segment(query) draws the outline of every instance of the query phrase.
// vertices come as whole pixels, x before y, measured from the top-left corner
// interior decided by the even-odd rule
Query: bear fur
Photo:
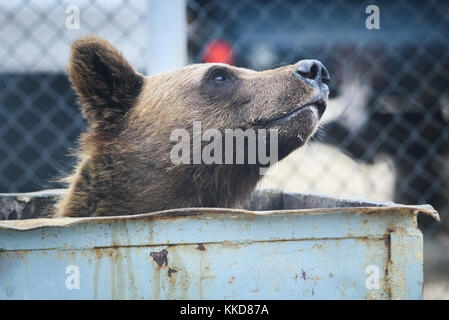
[[[259,164],[174,164],[170,157],[170,152],[175,143],[169,139],[174,129],[185,129],[192,133],[192,121],[201,121],[202,130],[215,128],[222,132],[227,128],[278,129],[278,158],[281,159],[305,143],[316,128],[327,101],[327,94],[294,75],[295,65],[259,72],[222,64],[195,64],[174,71],[146,77],[136,71],[113,46],[101,38],[90,36],[75,41],[72,46],[68,69],[69,78],[78,96],[83,115],[88,123],[88,130],[80,137],[77,155],[79,160],[74,171],[67,179],[69,190],[56,205],[56,216],[62,217],[103,216],[136,214],[183,207],[238,207],[249,195],[261,177]],[[310,103],[315,103],[321,108],[305,108]]]

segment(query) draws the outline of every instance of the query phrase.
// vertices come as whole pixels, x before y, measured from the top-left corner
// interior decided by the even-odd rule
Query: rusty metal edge
[[[159,211],[150,213],[131,215],[118,216],[98,217],[66,218],[42,218],[23,220],[10,220],[0,221],[0,229],[6,229],[18,231],[25,231],[42,228],[53,227],[68,227],[76,224],[100,222],[126,221],[129,220],[148,220],[189,217],[194,218],[236,218],[240,216],[253,217],[273,215],[313,215],[343,213],[350,213],[372,215],[387,212],[392,212],[396,214],[424,214],[432,217],[439,222],[440,218],[436,210],[431,205],[420,205],[416,206],[408,205],[395,205],[391,204],[387,206],[377,207],[345,207],[327,208],[305,209],[276,210],[266,211],[253,211],[241,209],[213,208],[184,208]]]

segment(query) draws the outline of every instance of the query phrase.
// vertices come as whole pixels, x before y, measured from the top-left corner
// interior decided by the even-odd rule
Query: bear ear
[[[142,75],[137,73],[119,51],[114,48],[110,43],[105,40],[98,37],[90,36],[76,40],[72,45],[71,54],[68,66],[68,70],[69,78],[73,86],[79,97],[79,101],[82,107],[83,115],[88,121],[90,125],[98,129],[106,130],[115,130],[125,114],[135,103],[141,91],[143,85],[144,79]]]

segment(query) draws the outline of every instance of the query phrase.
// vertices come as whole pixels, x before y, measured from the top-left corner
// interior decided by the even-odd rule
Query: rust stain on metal
[[[204,245],[200,243],[196,248],[197,250],[202,251],[206,251],[206,249]]]
[[[153,259],[158,265],[160,267],[167,266],[168,264],[168,251],[165,249],[164,249],[159,252],[151,252],[150,255]]]
[[[392,284],[390,280],[389,273],[389,269],[390,269],[392,265],[391,254],[391,233],[395,231],[389,227],[385,236],[384,240],[387,252],[387,258],[385,266],[385,276],[384,274],[385,283],[386,289],[387,287],[388,296],[391,300],[392,296]]]
[[[388,228],[387,233],[384,239],[385,244],[387,251],[387,267],[385,271],[385,274],[388,275],[388,264],[392,263],[391,262],[391,233],[395,230],[389,229]]]
[[[168,272],[168,276],[171,277],[172,273],[174,273],[179,272],[177,270],[170,268],[169,267],[167,274]]]
[[[379,212],[374,210],[372,211],[368,211],[364,212],[364,214],[369,215],[378,214]]]

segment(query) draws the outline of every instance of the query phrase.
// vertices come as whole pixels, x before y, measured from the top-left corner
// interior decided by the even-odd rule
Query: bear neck
[[[177,208],[198,207],[213,207],[236,208],[241,207],[242,202],[248,198],[260,178],[258,165],[174,165],[161,160],[157,161],[144,157],[139,152],[115,153],[98,154],[93,157],[88,157],[80,163],[75,173],[71,178],[72,182],[67,195],[57,204],[57,215],[73,217],[130,215]]]

